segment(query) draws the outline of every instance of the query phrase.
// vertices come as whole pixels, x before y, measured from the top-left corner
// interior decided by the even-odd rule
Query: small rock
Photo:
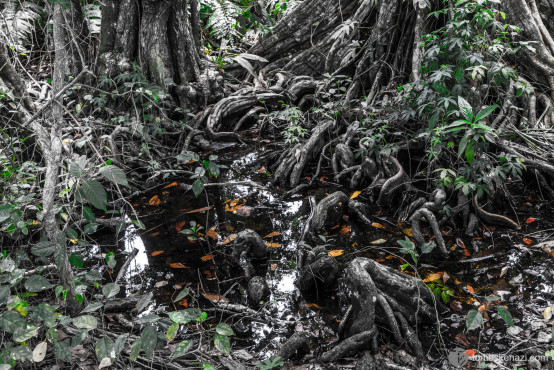
[[[540,369],[542,365],[540,361],[536,358],[535,357],[531,357],[528,362],[529,369]]]
[[[516,336],[520,334],[523,330],[522,328],[518,326],[513,326],[515,327],[509,327],[507,331],[508,336],[509,335]]]
[[[541,332],[539,332],[537,339],[539,343],[548,343],[552,340],[552,336],[551,333]]]
[[[534,332],[535,331],[542,329],[546,327],[546,324],[542,321],[538,321],[538,320],[536,321],[532,321],[531,324],[531,328]]]

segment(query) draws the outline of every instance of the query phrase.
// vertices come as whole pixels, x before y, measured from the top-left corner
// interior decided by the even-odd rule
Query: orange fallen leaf
[[[150,235],[150,236],[155,237],[160,235],[160,232],[155,232],[151,234]]]
[[[179,223],[175,226],[175,229],[179,232],[180,232],[186,223],[186,221],[183,221]]]
[[[277,264],[271,264],[271,270],[274,271],[276,270],[277,266]]]
[[[160,204],[161,202],[161,201],[158,195],[156,195],[151,198],[150,199],[147,204],[152,206],[156,206]]]
[[[468,356],[471,357],[475,356],[476,352],[476,351],[472,349],[469,349],[465,351]]]
[[[151,256],[157,256],[164,253],[166,251],[155,251],[151,253]]]
[[[323,181],[328,180],[328,177],[326,176],[321,176],[319,180],[323,182]]]
[[[171,262],[170,267],[178,269],[183,269],[190,268],[185,265],[181,263],[172,263]]]
[[[229,300],[225,297],[220,295],[207,293],[201,293],[205,298],[213,302],[222,302],[227,303]]]
[[[272,237],[280,235],[280,232],[279,232],[275,231],[277,232],[273,232],[263,237],[265,238]]]
[[[320,309],[321,307],[315,303],[309,303],[305,304],[305,307],[308,308],[313,308]]]
[[[271,247],[277,248],[281,248],[282,246],[281,244],[275,243],[266,243],[266,246]]]
[[[372,225],[373,227],[385,229],[385,228],[382,224],[374,222],[373,224],[372,222]]]
[[[486,308],[486,306],[485,305],[481,305],[478,309],[479,312],[481,312],[485,310]]]
[[[532,217],[529,217],[526,221],[527,224],[530,224],[536,221],[536,219]]]
[[[466,340],[465,335],[462,333],[458,333],[460,334],[456,335],[455,339],[462,343],[465,346],[469,346],[469,345]]]
[[[261,174],[266,173],[266,171],[265,167],[260,168],[257,172],[261,173],[263,173]]]
[[[523,238],[523,242],[527,244],[528,245],[532,244],[533,242],[533,240],[529,238]]]
[[[427,276],[423,281],[424,283],[433,281],[441,279],[443,275],[443,272],[439,272],[437,273],[432,273]]]
[[[189,307],[187,299],[184,299],[180,301],[179,300],[178,304],[184,306],[186,308],[188,308]]]
[[[475,293],[474,288],[469,285],[466,286],[466,287],[469,292],[471,293]]]
[[[163,189],[165,189],[177,186],[180,184],[178,182],[174,182],[172,183],[171,183],[165,186]]]
[[[332,250],[328,252],[329,256],[333,257],[337,257],[342,255],[343,253],[344,255],[344,250]]]
[[[350,226],[344,225],[339,232],[340,235],[345,236],[349,234],[351,230]]]
[[[406,235],[410,237],[413,237],[413,232],[411,228],[407,228],[409,229],[405,229],[404,228],[403,233]]]
[[[337,224],[338,225],[336,225],[332,227],[331,226],[331,230],[334,230],[339,228],[341,226]]]
[[[356,191],[351,195],[350,199],[353,199],[359,196],[362,192],[360,191]]]
[[[201,259],[201,260],[205,262],[213,259],[213,255],[204,255],[206,256],[202,256]]]
[[[207,230],[206,234],[207,236],[217,240],[218,238],[218,236],[216,232],[215,231],[215,226]]]

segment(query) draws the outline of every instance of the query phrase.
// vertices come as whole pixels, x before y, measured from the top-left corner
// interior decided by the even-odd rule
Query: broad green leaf
[[[216,331],[218,334],[230,336],[235,334],[233,330],[228,324],[224,323],[219,323],[216,327]]]
[[[475,118],[475,122],[478,122],[482,120],[491,114],[495,109],[499,107],[498,105],[494,105],[489,107],[484,108],[479,112]]]
[[[192,342],[190,341],[182,341],[176,346],[175,350],[171,356],[170,361],[171,361],[184,355],[190,350],[192,346]]]
[[[110,269],[114,269],[114,268],[116,265],[115,254],[112,252],[108,252],[105,258],[107,264]]]
[[[68,227],[65,231],[66,236],[70,239],[77,239],[79,238],[79,234],[78,233],[75,229]]]
[[[150,303],[154,293],[150,292],[149,293],[145,295],[138,301],[136,305],[137,313],[139,313],[143,311],[148,305]]]
[[[181,300],[189,294],[190,290],[189,288],[184,288],[177,296],[173,301],[173,302],[177,302]]]
[[[465,150],[470,137],[469,135],[464,135],[460,141],[458,149],[458,157],[461,157]]]
[[[130,188],[127,179],[126,175],[123,170],[116,166],[112,165],[108,165],[100,168],[99,172],[103,176],[110,181],[117,184],[125,186]]]
[[[40,242],[39,242],[31,248],[31,253],[39,257],[47,257],[51,255],[55,252],[55,248],[54,244],[49,241],[42,241]]]
[[[83,315],[72,319],[73,323],[77,328],[81,328],[89,330],[93,330],[97,328],[98,323],[96,318],[90,315]]]
[[[427,254],[431,252],[435,247],[436,245],[434,241],[429,241],[431,242],[427,242],[421,245],[421,253],[423,254]]]
[[[25,287],[27,291],[32,292],[38,292],[54,287],[47,279],[39,275],[33,275],[25,281]]]
[[[147,358],[149,358],[152,356],[157,344],[157,332],[155,327],[151,325],[147,325],[142,332],[140,340],[142,349],[145,353]]]
[[[202,313],[199,309],[195,308],[191,308],[183,310],[170,312],[168,315],[169,315],[170,319],[176,323],[181,324],[186,324],[192,321],[196,320],[201,317]]]
[[[473,121],[473,114],[472,107],[462,96],[458,96],[458,106],[460,111],[465,118],[469,121]]]
[[[142,340],[138,339],[132,344],[130,352],[130,359],[134,361],[136,361],[138,357],[139,353],[141,349],[141,341]]]
[[[72,253],[68,260],[69,260],[70,264],[78,268],[83,268],[84,266],[84,262],[82,256],[81,256],[77,253]]]
[[[101,361],[105,358],[115,358],[114,346],[114,342],[109,338],[107,337],[103,337],[96,342],[95,350],[97,357],[98,360]]]
[[[473,163],[474,157],[474,140],[471,140],[468,144],[466,149],[465,151],[465,155],[466,159],[470,165]]]
[[[84,328],[79,328],[76,333],[73,337],[71,341],[71,346],[73,347],[79,345],[88,335],[88,330]]]
[[[106,211],[107,201],[107,195],[106,191],[102,185],[98,181],[94,180],[84,180],[79,188],[78,193],[82,199],[86,200],[96,208]]]
[[[193,183],[192,188],[193,192],[196,197],[201,194],[204,188],[204,184],[203,183],[200,179],[196,179]]]
[[[498,313],[501,317],[509,326],[514,327],[514,323],[512,315],[510,313],[506,307],[499,305],[497,308]]]
[[[91,208],[87,206],[83,206],[82,213],[86,220],[92,222],[96,221],[96,219],[94,213]]]
[[[470,331],[480,327],[482,325],[483,321],[483,317],[482,317],[481,313],[474,309],[473,309],[468,312],[466,320],[466,327],[467,327],[466,331]]]
[[[226,354],[230,354],[230,340],[228,336],[219,334],[216,334],[214,340],[214,344],[216,349]]]
[[[56,357],[57,358],[65,362],[71,362],[71,353],[68,346],[63,342],[58,341],[54,343],[54,353]]]
[[[118,294],[120,290],[120,286],[118,284],[114,283],[109,283],[105,285],[104,285],[102,289],[103,294],[107,297],[105,298],[111,298]]]
[[[127,333],[119,336],[118,337],[115,342],[114,347],[115,356],[117,356],[121,353],[124,348],[126,342],[129,336],[129,334]]]
[[[168,342],[171,342],[176,336],[180,326],[176,323],[173,323],[167,331],[166,336]]]
[[[90,304],[81,311],[81,313],[84,313],[93,312],[97,310],[103,306],[103,303],[99,302],[95,302],[95,303]]]
[[[22,327],[19,327],[13,334],[13,340],[17,342],[23,342],[33,337],[37,334],[38,330],[37,326],[29,323]]]
[[[0,286],[0,306],[6,304],[8,301],[10,294],[10,287],[6,286]]]

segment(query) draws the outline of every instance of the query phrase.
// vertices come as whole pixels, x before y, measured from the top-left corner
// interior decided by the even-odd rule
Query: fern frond
[[[14,47],[16,51],[21,52],[27,51],[26,47],[30,36],[34,29],[34,22],[41,17],[42,7],[37,4],[30,1],[0,0],[0,37],[9,45]]]
[[[229,0],[202,0],[203,3],[213,10],[207,22],[208,27],[213,36],[220,39],[226,39],[231,40],[234,38],[241,36],[237,28],[236,29],[237,18],[242,12],[241,6]]]

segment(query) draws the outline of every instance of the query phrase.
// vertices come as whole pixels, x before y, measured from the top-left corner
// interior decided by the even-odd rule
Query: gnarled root
[[[252,262],[255,259],[267,259],[268,249],[262,238],[254,231],[247,229],[239,233],[233,243],[233,250],[231,256],[235,262],[241,266],[245,272],[246,279],[248,280],[248,298],[253,304],[257,304],[269,295],[269,289],[264,277],[260,276],[255,276],[256,270]]]
[[[345,338],[338,346],[320,356],[323,362],[328,362],[336,360],[344,356],[350,351],[368,347],[372,339],[378,334],[375,323],[377,318],[387,323],[398,343],[406,342],[413,353],[422,359],[423,355],[421,344],[412,327],[418,320],[434,321],[433,296],[421,281],[408,275],[401,274],[397,271],[366,258],[356,258],[351,262],[346,270],[344,281],[347,286],[349,294],[348,298],[351,304],[350,314],[344,317],[347,322],[344,326]]]
[[[377,201],[377,205],[382,206],[389,205],[392,198],[392,195],[397,188],[401,185],[407,176],[402,166],[396,158],[390,155],[387,159],[383,160],[383,163],[386,169],[393,165],[397,168],[395,174],[388,178],[382,187]]]
[[[438,247],[445,256],[450,253],[447,249],[435,215],[433,212],[439,211],[443,206],[446,199],[446,193],[441,189],[437,189],[432,194],[429,202],[424,202],[413,214],[410,218],[414,239],[420,244],[425,244],[425,239],[421,232],[421,227],[420,223],[422,218],[426,219],[430,225],[434,234]],[[421,198],[415,202],[416,206],[422,203]]]
[[[335,282],[338,272],[338,264],[335,258],[328,255],[327,249],[323,246],[319,246],[310,251],[306,259],[306,266],[301,270],[296,282],[296,284],[300,291],[308,291],[319,286],[329,287]]]
[[[518,229],[520,228],[519,224],[507,217],[497,214],[490,213],[485,210],[479,205],[477,192],[473,198],[473,206],[478,217],[488,224],[494,224],[492,225],[502,226],[514,229]]]
[[[331,227],[337,224],[342,216],[346,214],[349,198],[342,191],[337,191],[320,201],[316,208],[310,224],[310,228],[313,234],[327,227]]]

